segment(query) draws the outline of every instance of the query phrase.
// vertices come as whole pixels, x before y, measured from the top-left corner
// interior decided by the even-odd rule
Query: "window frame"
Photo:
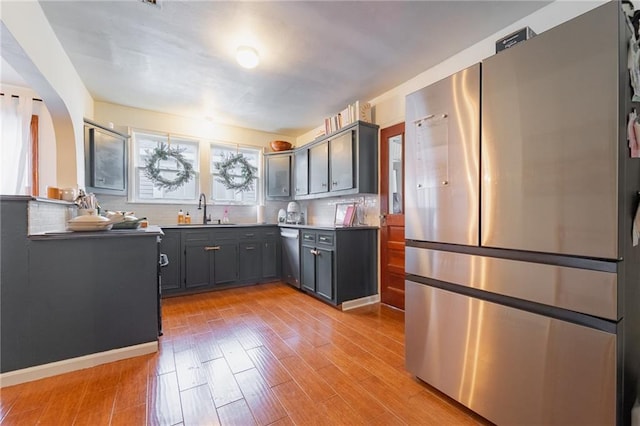
[[[190,136],[135,128],[130,130],[131,135],[130,172],[128,201],[134,203],[163,204],[180,204],[191,203],[197,200],[200,190],[202,186],[201,177],[203,173],[202,168],[202,140],[198,138]],[[196,149],[194,163],[193,161],[195,188],[194,193],[192,197],[184,198],[164,198],[164,193],[162,198],[144,198],[140,196],[139,178],[139,174],[144,167],[143,159],[139,154],[139,144],[138,135],[144,135],[154,139],[165,139],[164,143],[171,145],[183,143],[192,144]],[[163,141],[157,140],[158,144]]]
[[[259,146],[232,143],[219,140],[211,140],[208,145],[209,153],[207,162],[210,168],[208,175],[208,180],[207,191],[209,199],[214,203],[218,205],[258,206],[262,204],[263,190],[263,183],[264,179],[263,174],[263,148]],[[230,152],[236,153],[246,151],[255,153],[256,157],[257,177],[254,183],[254,190],[255,196],[253,201],[249,201],[225,199],[219,199],[215,197],[214,188],[218,174],[215,169],[214,165],[215,161],[214,156],[216,149],[221,149]]]

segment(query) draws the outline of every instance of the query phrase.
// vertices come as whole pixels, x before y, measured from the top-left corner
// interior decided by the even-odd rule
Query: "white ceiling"
[[[296,136],[321,124],[324,117],[336,113],[355,100],[367,100],[381,94],[549,3],[541,1],[400,1],[313,2],[161,1],[159,9],[136,0],[96,1],[39,1],[56,34],[94,99],[139,108],[193,117],[208,117],[217,122]],[[261,54],[261,63],[255,70],[239,68],[234,59],[235,48],[243,44],[253,45]]]

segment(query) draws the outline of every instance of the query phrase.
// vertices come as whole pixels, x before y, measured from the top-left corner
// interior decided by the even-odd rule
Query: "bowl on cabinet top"
[[[275,140],[270,143],[271,148],[276,152],[289,150],[292,148],[292,144],[290,142],[278,140]]]

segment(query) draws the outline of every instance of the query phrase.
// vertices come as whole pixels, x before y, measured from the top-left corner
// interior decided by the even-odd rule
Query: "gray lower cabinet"
[[[233,283],[238,279],[238,264],[237,241],[234,231],[229,229],[199,228],[201,229],[183,231],[182,238],[184,250],[183,266],[184,290],[210,287]]]
[[[377,229],[357,229],[351,228],[343,230],[302,230],[301,257],[301,286],[303,290],[321,299],[337,305],[344,302],[377,294]]]
[[[161,246],[161,252],[168,254],[170,264],[178,268],[178,276],[168,268],[163,268],[163,295],[169,295],[249,284],[280,279],[280,248],[278,227],[274,226],[250,226],[220,227],[211,226],[171,227],[163,230],[166,237]]]
[[[257,242],[243,242],[239,243],[239,261],[240,265],[239,280],[242,281],[247,281],[251,280],[258,281],[261,277],[261,243]]]
[[[276,280],[280,278],[282,274],[282,258],[280,252],[280,233],[279,228],[262,228],[262,238],[261,242],[262,248],[262,281]]]
[[[27,224],[29,197],[17,197],[6,199],[0,195],[0,209],[2,216],[0,223],[0,268],[2,275],[0,289],[0,374],[17,370],[156,341],[158,333],[158,243],[159,233],[96,232],[61,233],[57,235],[28,235]]]

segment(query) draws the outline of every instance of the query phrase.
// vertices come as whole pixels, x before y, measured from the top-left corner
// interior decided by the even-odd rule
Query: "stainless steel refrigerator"
[[[626,116],[632,107],[626,63],[626,44],[630,33],[617,2],[610,2],[406,97],[406,162],[406,366],[415,375],[496,424],[629,424],[640,364],[640,248],[631,246],[632,225],[640,188],[640,159],[630,159],[626,138]]]

